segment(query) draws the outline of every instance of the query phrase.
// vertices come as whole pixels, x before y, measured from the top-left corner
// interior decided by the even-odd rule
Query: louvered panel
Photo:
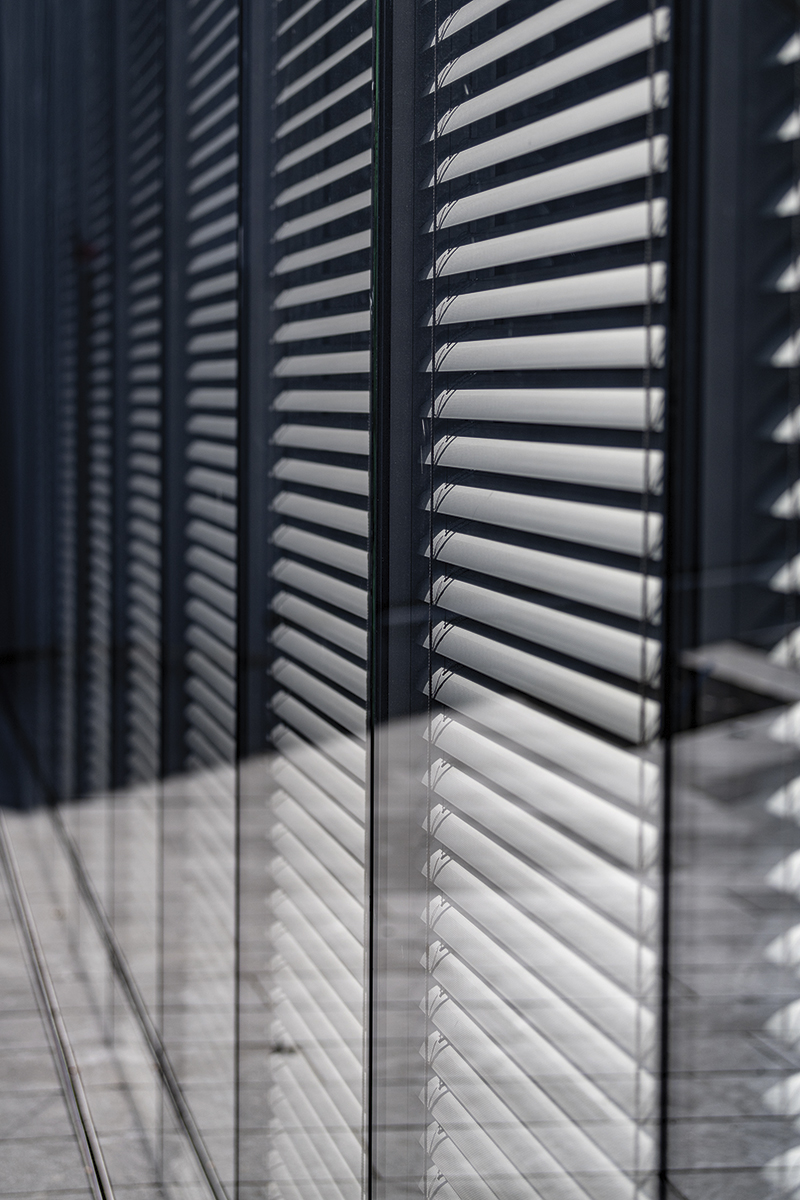
[[[188,503],[186,585],[189,594],[186,667],[187,756],[191,765],[210,765],[234,760],[236,727],[235,666],[236,570],[238,271],[239,10],[235,0],[209,6],[199,1],[189,6],[187,118],[187,282],[186,299],[187,405],[186,438]]]
[[[173,1061],[180,1064],[181,1086],[223,1187],[229,1189],[237,1172],[236,1129],[237,845],[236,841],[238,420],[240,48],[241,5],[235,0],[185,0],[167,7],[169,95],[177,110],[166,115],[169,152],[166,197],[171,275],[166,290],[170,323],[168,369],[174,394],[167,397],[169,462],[167,482],[174,488],[165,515],[165,571],[172,583],[165,609],[165,639],[182,648],[182,669],[166,674],[167,752],[176,772],[164,786],[164,937],[167,944],[192,948],[185,954],[168,953],[164,965],[164,989],[170,1000],[164,1019],[164,1039]]]
[[[368,434],[371,63],[371,11],[362,0],[323,0],[305,5],[283,2],[278,9],[275,187],[273,461],[273,679],[275,812],[274,911],[276,1044],[279,1027],[302,1053],[281,1059],[273,1077],[274,1142],[282,1161],[275,1194],[355,1197],[361,1193],[364,878],[365,798]],[[351,1063],[345,1082],[334,1064]]]
[[[787,596],[800,591],[800,555],[790,552],[771,574],[768,585],[774,591]],[[800,484],[796,480],[784,487],[770,505],[770,515],[786,522],[793,522],[800,518]],[[800,339],[794,331],[774,347],[768,361],[783,376],[800,365]],[[800,441],[800,408],[794,406],[782,415],[772,431],[772,441],[792,447]],[[773,648],[770,654],[771,660],[779,665],[796,667],[800,656],[800,627],[788,631]],[[773,290],[786,295],[791,301],[800,289],[800,259],[783,260],[781,272],[769,281]],[[785,222],[796,217],[800,209],[800,185],[787,181],[771,212]],[[795,111],[781,121],[778,136],[781,141],[796,145],[800,136],[800,122]],[[784,67],[797,62],[797,44],[794,39],[781,49],[776,61]],[[785,546],[793,548],[795,540],[788,525]],[[790,459],[790,470],[794,469],[794,461]],[[794,324],[795,315],[792,311],[790,318]]]
[[[649,879],[657,853],[657,767],[631,748],[649,742],[659,730],[661,433],[663,394],[666,202],[664,198],[667,9],[634,3],[563,0],[537,11],[475,0],[438,18],[426,55],[427,269],[428,303],[423,312],[430,473],[427,603],[433,608],[429,632],[429,819],[428,993],[423,1005],[432,1033],[421,1050],[428,1076],[430,1194],[622,1199],[645,1187],[654,1162],[648,1128],[654,1092],[652,1075],[657,895]]]
[[[127,405],[127,639],[128,643],[126,773],[133,781],[157,779],[160,767],[161,576],[163,360],[163,252],[164,92],[163,69],[164,34],[161,7],[152,1],[138,4],[131,13],[128,99],[129,123],[126,159],[128,205],[124,217],[128,264],[127,295],[125,304]]]
[[[89,39],[98,64],[89,73],[85,116],[85,179],[83,253],[91,279],[85,323],[86,478],[82,481],[87,493],[86,526],[81,534],[86,540],[85,615],[86,629],[85,662],[81,665],[86,680],[84,765],[85,783],[90,791],[100,791],[110,786],[112,767],[112,585],[113,495],[112,448],[114,392],[114,348],[113,283],[114,275],[113,112],[110,104],[108,50],[111,28],[109,14],[96,5],[91,9]]]
[[[106,903],[116,936],[148,1007],[155,1012],[162,975],[157,948],[162,937],[155,888],[161,826],[158,782],[162,765],[162,628],[163,526],[164,320],[165,28],[165,8],[158,0],[132,0],[116,10],[116,243],[119,255],[115,304],[118,402],[114,435],[120,479],[117,485],[117,537],[115,595],[118,631],[123,643],[117,658],[116,700],[115,781],[126,788],[115,793],[106,836],[105,867],[109,881]]]
[[[771,245],[769,275],[757,279],[758,290],[773,292],[769,334],[772,344],[763,345],[766,327],[758,327],[761,339],[747,348],[756,361],[745,366],[769,367],[772,378],[764,388],[760,373],[754,376],[758,383],[747,398],[760,433],[766,424],[773,443],[786,448],[785,456],[771,458],[768,475],[759,461],[757,512],[760,557],[770,517],[777,520],[781,526],[779,558],[751,573],[758,583],[758,641],[775,641],[763,601],[764,585],[777,594],[781,604],[770,609],[785,630],[768,655],[772,663],[797,671],[800,654],[800,628],[797,623],[797,594],[800,590],[800,557],[797,553],[797,521],[800,516],[800,487],[797,480],[797,444],[800,440],[800,409],[796,405],[796,380],[800,357],[796,302],[800,284],[796,220],[800,205],[800,188],[796,180],[796,160],[800,126],[797,108],[779,115],[777,139],[792,149],[781,161],[782,178],[768,205],[758,216],[779,219],[781,258],[776,266]],[[800,1178],[798,1170],[796,1074],[792,1073],[763,1092],[762,1103],[773,1119],[791,1120],[793,1129],[789,1140],[777,1139],[760,1175],[780,1196],[791,1195]],[[785,836],[778,836],[769,872],[758,871],[768,887],[784,895],[797,893],[799,853],[789,853]],[[773,988],[768,1008],[781,1004],[761,1028],[782,1047],[782,1053],[797,1044],[797,1005]],[[782,79],[784,101],[797,102],[797,65],[800,60],[800,40],[795,32],[770,58],[770,69]],[[780,787],[767,799],[766,808],[773,817],[798,821],[798,782],[793,767],[785,768]],[[797,924],[770,940],[761,954],[770,964],[796,970],[798,931]],[[770,724],[769,736],[778,742],[797,742],[797,705],[792,706]],[[774,141],[775,117],[770,111],[770,132],[759,130],[760,140]],[[764,271],[765,252],[759,242],[758,274]],[[776,392],[781,398],[780,418],[775,420]],[[781,334],[775,339],[775,320],[781,320]],[[756,236],[763,240],[766,231],[762,225]],[[762,491],[764,478],[769,479],[767,495]],[[748,445],[748,456],[755,461],[755,450]],[[795,86],[787,87],[789,70]],[[755,408],[754,399],[761,400],[761,411]],[[744,641],[752,636],[748,628]]]

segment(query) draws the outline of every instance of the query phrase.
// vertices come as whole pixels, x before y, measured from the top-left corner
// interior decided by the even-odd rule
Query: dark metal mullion
[[[268,120],[270,84],[263,67],[270,50],[269,14],[258,0],[242,0],[240,52],[241,111],[239,149],[239,372],[237,460],[239,481],[238,504],[238,709],[237,754],[240,759],[263,751],[265,740],[264,692],[265,688],[264,625],[266,590],[264,531],[267,480],[266,475],[267,420],[265,401],[269,385],[269,348],[266,334],[269,320],[267,260],[268,248],[270,161],[273,154]]]
[[[420,790],[411,784],[421,778],[423,741],[418,727],[426,702],[418,686],[426,664],[419,637],[420,542],[426,531],[427,516],[419,502],[424,489],[419,364],[423,345],[417,345],[416,294],[420,189],[417,166],[418,7],[413,0],[376,0],[374,70],[375,121],[373,179],[372,341],[370,445],[370,546],[368,847],[367,924],[367,1196],[388,1200],[415,1193],[424,1162],[417,1135],[425,1113],[395,1112],[397,1063],[388,1056],[389,1044],[405,1044],[407,1056],[401,1074],[407,1075],[408,1102],[422,1084],[422,1061],[417,1052],[424,1037],[424,1020],[418,1006],[419,995],[390,995],[398,978],[407,978],[411,990],[418,978],[408,967],[425,949],[417,890],[420,886],[419,838],[423,827]],[[387,899],[407,894],[407,924],[387,907]],[[398,1164],[402,1179],[390,1175],[392,1163]]]
[[[261,1007],[241,1008],[242,983],[268,970],[267,924],[264,920],[264,864],[268,861],[265,765],[266,725],[266,657],[265,652],[269,551],[265,534],[267,526],[269,387],[268,229],[273,220],[269,203],[272,185],[270,166],[274,153],[268,120],[274,83],[273,73],[263,68],[273,54],[274,7],[255,0],[240,0],[239,269],[237,470],[238,478],[237,547],[237,688],[235,1009],[234,1190],[239,1195],[239,1180],[267,1180],[269,1054],[268,1011]],[[249,1081],[245,1109],[241,1088],[242,1077]],[[257,1080],[261,1086],[257,1094],[252,1084]],[[247,1057],[245,1076],[242,1055]]]
[[[674,779],[674,737],[693,722],[694,696],[688,696],[680,664],[681,652],[698,641],[698,602],[697,583],[700,558],[698,511],[700,482],[703,309],[704,305],[703,270],[703,167],[705,151],[706,6],[702,0],[673,0],[671,79],[669,206],[669,273],[666,443],[665,447],[664,650],[662,725],[664,752],[660,873],[661,889],[659,1035],[659,1102],[657,1142],[659,1198],[666,1200],[670,1193],[669,1172],[671,957],[672,794]]]

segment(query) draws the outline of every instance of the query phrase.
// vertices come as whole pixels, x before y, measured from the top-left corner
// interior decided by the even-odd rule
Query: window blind
[[[82,242],[77,251],[86,280],[82,314],[84,374],[79,402],[85,405],[82,452],[84,475],[78,485],[86,490],[82,514],[86,525],[79,532],[84,558],[82,570],[84,594],[80,597],[78,621],[85,624],[84,660],[78,666],[85,681],[82,755],[85,785],[89,791],[101,791],[111,784],[112,597],[112,544],[113,332],[114,207],[113,202],[113,109],[109,95],[108,54],[111,27],[109,14],[95,4],[90,10],[88,55],[95,60],[88,68],[84,94],[83,145],[85,178],[82,220]]]
[[[201,768],[234,761],[236,728],[237,348],[238,344],[239,10],[237,0],[188,0],[186,161],[187,191],[186,345],[187,361],[186,428],[187,551],[186,556],[186,673],[187,766]]]
[[[428,882],[425,1016],[427,1195],[452,1197],[618,1197],[636,1194],[653,1168],[652,1143],[656,896],[651,877],[658,846],[659,767],[647,747],[659,729],[661,515],[666,205],[665,201],[668,8],[597,0],[561,0],[532,14],[523,6],[476,0],[435,15],[424,66],[427,175],[428,298],[421,319],[429,439],[428,634]]]
[[[795,331],[791,331],[774,346],[769,357],[770,365],[785,377],[788,371],[795,374],[800,363],[800,339]],[[800,591],[800,556],[790,552],[768,581],[772,590],[788,595]],[[788,483],[772,501],[769,513],[782,521],[793,522],[800,516],[800,488],[797,481]],[[771,281],[774,290],[790,298],[800,290],[800,260],[793,258],[783,262]],[[800,409],[794,408],[781,416],[772,431],[773,442],[791,447],[800,440]],[[796,217],[800,209],[800,184],[787,180],[773,209],[773,215],[785,222]],[[772,648],[771,659],[781,665],[796,666],[800,646],[800,630],[794,629],[787,634]],[[800,138],[800,109],[782,115],[777,131],[778,141],[792,145]],[[789,67],[800,59],[797,37],[793,37],[781,49],[776,57],[776,65]],[[787,546],[792,547],[793,540],[790,532],[786,538]]]
[[[129,34],[128,142],[124,162],[127,210],[124,214],[127,257],[127,289],[122,316],[126,335],[127,445],[127,570],[126,591],[127,635],[127,702],[126,775],[136,782],[156,779],[160,768],[162,555],[161,550],[162,501],[163,325],[164,84],[163,77],[164,32],[159,4],[146,0],[131,12]]]
[[[174,154],[183,156],[176,174],[182,189],[172,198],[173,260],[182,266],[179,292],[172,294],[173,336],[181,339],[185,374],[180,402],[183,426],[172,424],[173,435],[183,448],[183,512],[174,504],[167,521],[182,525],[183,562],[164,564],[183,582],[183,622],[175,621],[175,633],[183,643],[183,765],[187,770],[164,787],[164,877],[171,882],[164,903],[164,937],[198,948],[196,957],[175,955],[164,959],[165,990],[175,998],[165,1020],[165,1043],[182,1076],[182,1087],[220,1180],[227,1189],[236,1175],[237,878],[236,867],[237,612],[239,483],[237,455],[239,383],[240,18],[239,0],[186,0],[173,15],[170,68],[182,85],[183,111],[174,123]]]
[[[780,419],[772,422],[771,441],[787,448],[784,487],[772,498],[768,513],[784,525],[782,560],[767,573],[766,581],[772,591],[787,597],[783,615],[790,627],[770,651],[770,660],[781,666],[797,669],[800,652],[800,627],[797,622],[796,592],[800,591],[800,560],[795,523],[800,515],[800,491],[796,479],[796,445],[800,439],[800,410],[795,405],[797,370],[800,365],[800,343],[796,331],[796,295],[800,287],[800,272],[796,255],[796,233],[792,230],[790,258],[783,260],[768,284],[788,301],[789,327],[765,359],[783,384],[785,407]],[[763,1172],[769,1184],[781,1194],[790,1194],[800,1181],[797,1144],[767,1160]],[[792,1074],[769,1087],[763,1095],[763,1105],[772,1115],[792,1119],[796,1128],[798,1075]],[[785,1047],[793,1047],[796,1041],[798,1003],[792,1002],[774,1011],[764,1025],[765,1032]],[[764,949],[764,958],[770,963],[797,971],[798,925],[794,925],[773,939]],[[787,779],[766,801],[767,811],[775,817],[798,821],[799,779]],[[768,215],[779,220],[783,226],[795,220],[800,209],[800,186],[787,172],[778,196]],[[797,896],[797,852],[781,858],[766,874],[765,884],[778,892]],[[797,704],[773,721],[768,732],[775,741],[797,744]],[[800,58],[800,39],[796,33],[782,45],[770,65],[773,71],[795,70]],[[800,137],[800,122],[797,109],[781,115],[777,135],[779,141],[795,147]]]
[[[272,862],[272,1108],[274,1124],[270,1155],[271,1191],[283,1197],[359,1196],[362,1185],[366,714],[370,228],[371,96],[371,7],[362,0],[283,0],[277,7],[274,119],[272,502],[271,674],[273,730]]]

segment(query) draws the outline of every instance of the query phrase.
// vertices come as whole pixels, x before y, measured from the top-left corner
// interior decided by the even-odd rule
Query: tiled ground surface
[[[45,1196],[57,1200],[84,1200],[91,1192],[60,1085],[45,1029],[38,1012],[26,962],[15,928],[4,877],[0,886],[0,1196],[40,1200]]]
[[[800,897],[796,888],[776,888],[775,865],[790,862],[800,847],[798,820],[780,818],[768,807],[770,798],[800,775],[800,746],[775,739],[776,712],[764,712],[688,734],[677,743],[674,758],[670,1033],[671,1065],[668,1137],[671,1191],[674,1200],[776,1200],[799,1195],[797,1110],[790,1097],[769,1103],[771,1089],[800,1071],[799,1045],[776,1037],[767,1023],[798,998],[797,963],[778,961],[767,952],[776,940],[800,929]]]
[[[670,1196],[676,1200],[799,1200],[800,1180],[800,1011],[794,1016],[800,970],[800,888],[791,866],[800,851],[800,797],[794,814],[777,815],[770,799],[791,779],[800,779],[800,745],[775,740],[774,715],[766,712],[688,735],[676,748],[673,798],[671,1064],[669,1119]],[[158,921],[163,919],[164,1007],[170,1050],[223,1178],[230,1158],[231,1063],[230,842],[220,810],[187,792],[171,796],[164,821],[166,881],[160,909],[155,901],[158,823],[148,797],[122,796],[65,810],[100,894],[111,897],[117,935],[151,1005],[155,992]],[[81,903],[45,812],[6,817],[118,1200],[210,1200],[173,1125],[131,1014],[111,982],[106,958]],[[75,1200],[90,1194],[0,876],[0,1200]],[[243,1104],[243,1130],[252,1140],[254,1166],[240,1192],[241,1200],[262,1200],[266,1194],[264,1089],[256,1075],[263,999],[254,987],[240,996],[255,1018],[246,1082],[254,1097]],[[407,920],[417,922],[424,900],[399,889]],[[270,980],[256,964],[250,976],[265,994]],[[790,933],[784,962],[768,949]],[[768,1098],[781,1080],[791,1084],[785,1098]],[[266,862],[267,851],[254,840],[253,861]],[[104,867],[113,845],[111,890]],[[784,1013],[782,1028],[773,1029],[775,1013]]]
[[[105,953],[78,897],[64,858],[45,812],[28,815],[6,813],[6,822],[93,1119],[116,1200],[207,1200],[208,1192],[163,1099],[158,1078],[128,1006],[112,982]],[[0,914],[0,1199],[31,1200],[74,1200],[92,1195],[74,1135],[12,917],[4,878]]]

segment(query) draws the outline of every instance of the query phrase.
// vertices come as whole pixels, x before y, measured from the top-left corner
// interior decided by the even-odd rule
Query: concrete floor
[[[781,711],[760,713],[686,735],[675,747],[673,805],[669,1127],[670,1196],[677,1200],[797,1200],[800,1194],[800,706],[795,729],[783,730]],[[173,863],[159,909],[146,898],[155,896],[156,822],[151,798],[129,794],[64,810],[102,892],[110,869],[116,930],[150,1004],[159,921],[168,915],[161,983],[173,1057],[204,1133],[224,1173],[230,1140],[229,1038],[231,997],[222,985],[230,973],[230,840],[223,807],[191,795],[184,780],[164,809],[164,861]],[[116,1198],[120,1200],[208,1200],[211,1194],[174,1119],[131,1010],[112,979],[105,951],[90,921],[46,812],[5,816]],[[92,1195],[65,1102],[0,869],[0,1200],[75,1200]],[[266,1144],[266,1121],[255,1102],[246,1106],[256,1150]],[[253,1171],[241,1200],[263,1200],[267,1178]],[[266,861],[266,849],[253,838],[254,862]],[[416,923],[424,901],[419,897],[410,905]],[[265,915],[256,907],[251,918],[259,930]],[[414,1123],[409,1138],[416,1147],[419,1129]],[[265,1091],[254,1074],[253,1095]],[[117,845],[109,869],[108,845]],[[417,1034],[403,1045],[418,1046]]]
[[[0,1123],[0,1195],[35,1200],[80,1200],[92,1194],[59,1080],[45,1026],[38,1010],[27,963],[10,906],[6,880],[3,876],[0,891]]]
[[[45,812],[6,814],[5,820],[88,1105],[89,1113],[116,1198],[127,1200],[207,1200],[209,1191],[165,1100],[154,1064],[128,1005],[113,981],[105,951],[78,897],[67,863]],[[39,1013],[24,947],[13,916],[7,879],[3,875],[0,897],[0,1196],[32,1200],[75,1200],[93,1195],[60,1083],[44,1020]]]

